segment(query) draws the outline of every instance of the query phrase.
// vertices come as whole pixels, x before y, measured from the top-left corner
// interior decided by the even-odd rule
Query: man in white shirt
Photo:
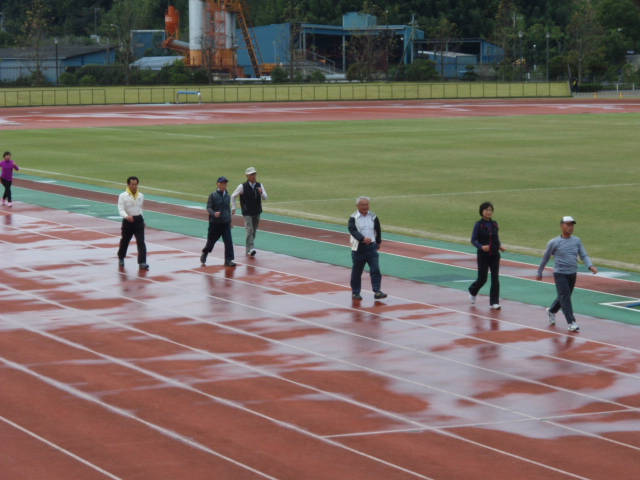
[[[375,300],[386,298],[387,294],[381,291],[381,274],[379,266],[379,256],[378,251],[382,242],[380,222],[375,214],[369,211],[370,198],[362,196],[357,199],[356,205],[358,210],[349,218],[348,229],[351,235],[352,261],[352,269],[350,282],[353,300],[362,300],[361,291],[361,278],[365,265],[369,264],[371,282]]]
[[[145,223],[142,215],[143,207],[143,194],[138,191],[139,178],[132,176],[127,179],[127,190],[119,195],[118,204],[119,215],[123,218],[121,231],[122,235],[118,252],[119,266],[124,266],[124,262],[129,244],[133,236],[135,235],[138,254],[138,263],[140,269],[149,269],[149,265],[146,262],[147,251],[144,237]]]
[[[246,241],[246,255],[255,256],[257,252],[254,247],[254,242],[262,211],[262,200],[267,200],[268,197],[264,185],[256,181],[257,172],[255,168],[249,167],[246,171],[247,182],[239,185],[231,196],[232,215],[236,212],[236,200],[239,196],[243,216],[245,221]]]

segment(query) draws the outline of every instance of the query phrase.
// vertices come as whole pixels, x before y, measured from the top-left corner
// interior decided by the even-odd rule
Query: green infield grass
[[[481,202],[491,200],[497,208],[494,217],[500,224],[502,241],[510,251],[540,255],[549,239],[558,234],[560,217],[571,214],[577,221],[575,234],[582,238],[589,253],[598,265],[640,271],[636,210],[639,185],[638,138],[640,114],[489,117],[406,120],[242,124],[4,131],[2,135],[3,149],[10,150],[25,174],[121,189],[128,175],[140,176],[142,192],[204,203],[218,176],[228,176],[231,190],[245,179],[243,170],[254,165],[270,196],[265,208],[268,213],[315,219],[343,225],[354,209],[357,195],[369,195],[385,230],[422,237],[467,243]]]

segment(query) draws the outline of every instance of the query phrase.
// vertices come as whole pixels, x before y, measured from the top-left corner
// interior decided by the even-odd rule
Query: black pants
[[[225,248],[225,263],[234,260],[234,251],[231,230],[231,223],[215,223],[210,221],[208,231],[207,242],[202,251],[204,253],[211,253],[216,242],[222,237]]]
[[[147,253],[144,234],[145,226],[143,217],[141,215],[133,217],[134,221],[130,222],[125,219],[123,220],[121,229],[122,235],[118,252],[118,258],[123,260],[126,256],[128,247],[131,240],[135,235],[138,254],[138,264],[146,263],[146,259]]]
[[[576,283],[577,274],[568,274],[554,273],[554,279],[557,293],[557,297],[551,305],[549,309],[550,312],[556,314],[561,308],[568,324],[575,322],[575,318],[573,313],[571,296]]]
[[[11,189],[12,181],[9,181],[3,178],[1,178],[1,182],[4,187],[4,193],[2,198],[7,200],[8,202],[12,202],[12,196]]]
[[[361,290],[361,278],[366,264],[368,264],[372,288],[375,293],[381,291],[381,273],[379,265],[379,259],[378,246],[375,242],[368,245],[361,243],[356,251],[352,251],[352,266],[350,284],[353,294],[360,294]]]
[[[491,272],[490,305],[499,304],[500,287],[499,276],[500,253],[495,253],[491,255],[484,252],[479,252],[477,256],[478,272],[478,276],[475,282],[468,288],[471,295],[476,296],[481,288],[484,286],[488,278],[488,272]]]

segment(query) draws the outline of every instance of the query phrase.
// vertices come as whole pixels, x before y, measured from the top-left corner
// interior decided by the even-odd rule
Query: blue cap
[[[217,183],[224,182],[228,182],[228,179],[225,177],[223,176],[218,178]]]

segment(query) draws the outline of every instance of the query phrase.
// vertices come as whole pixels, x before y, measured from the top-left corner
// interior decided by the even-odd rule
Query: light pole
[[[550,34],[548,31],[546,34],[546,78],[547,84],[549,81],[549,44]]]
[[[98,7],[94,7],[94,32],[96,39],[96,43],[98,43],[97,26],[97,12],[101,10],[102,9]]]
[[[385,34],[385,81],[388,81],[388,73],[389,51],[389,33],[388,14],[388,10],[386,10],[385,13],[385,21],[386,25]]]
[[[58,37],[54,37],[55,51],[55,64],[56,82],[56,86],[60,85],[59,84],[59,79],[58,60]]]
[[[522,81],[522,60],[523,62],[522,55],[522,44],[523,32],[519,30],[518,34],[519,40],[519,57],[518,61],[519,65],[519,80]]]
[[[537,66],[537,46],[535,43],[533,46],[533,51],[534,73],[533,71],[534,77],[536,76]]]
[[[114,24],[110,24],[110,26],[116,28],[118,31],[118,44],[119,48],[122,48],[121,37],[120,32],[120,28],[118,25]]]

